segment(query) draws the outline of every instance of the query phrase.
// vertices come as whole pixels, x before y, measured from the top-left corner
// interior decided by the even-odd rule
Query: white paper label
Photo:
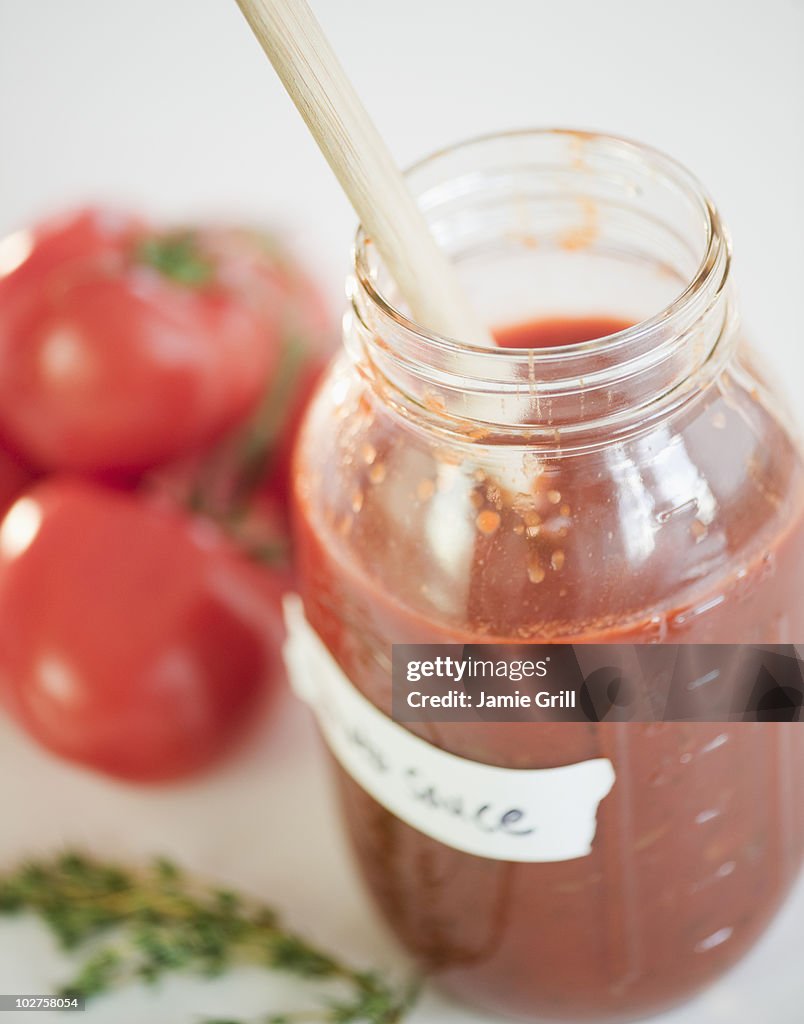
[[[313,708],[327,742],[340,764],[376,801],[407,824],[438,841],[469,854],[492,859],[523,862],[550,862],[571,860],[589,855],[596,832],[598,806],[614,786],[615,774],[611,760],[602,758],[550,769],[511,769],[486,765],[448,753],[419,738],[375,708],[348,679],[306,619],[301,601],[295,594],[285,598],[285,616],[288,634],[284,653],[295,692]]]

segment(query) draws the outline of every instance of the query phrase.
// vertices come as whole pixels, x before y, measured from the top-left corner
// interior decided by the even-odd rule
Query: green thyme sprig
[[[336,982],[345,994],[339,999],[323,999],[310,1013],[270,1015],[255,1024],[399,1024],[416,999],[415,986],[401,992],[375,972],[353,969],[286,929],[274,911],[227,890],[207,888],[188,878],[172,863],[161,859],[145,872],[134,872],[71,852],[51,860],[27,863],[9,876],[0,876],[0,914],[31,912],[43,919],[66,950],[76,950],[90,942],[105,941],[89,955],[76,977],[62,989],[62,995],[90,999],[132,982],[153,983],[165,975],[183,970],[212,978],[235,966],[252,965],[281,970],[308,980]],[[216,1020],[205,1024],[242,1024],[234,1020]]]

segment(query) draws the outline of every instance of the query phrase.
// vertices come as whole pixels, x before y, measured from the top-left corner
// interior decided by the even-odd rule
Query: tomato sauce
[[[550,348],[592,341],[613,335],[632,326],[631,322],[615,317],[602,315],[583,317],[559,317],[545,318],[499,329],[494,333],[499,347],[510,348]]]
[[[471,457],[462,463],[411,438],[401,444],[399,422],[363,391],[345,400],[335,433],[351,475],[348,490],[341,485],[344,466],[326,465],[315,451],[332,411],[314,410],[297,454],[297,511],[302,590],[308,618],[356,687],[389,715],[391,643],[467,643],[528,640],[609,643],[794,642],[804,637],[804,484],[798,451],[768,413],[756,410],[757,428],[749,435],[736,407],[748,397],[714,391],[702,399],[679,435],[651,449],[649,468],[636,471],[631,456],[607,453],[594,469],[577,459],[532,471],[533,506],[522,509],[508,484]],[[505,1013],[538,1020],[625,1020],[663,1009],[698,990],[746,951],[767,924],[800,866],[804,844],[804,733],[794,725],[486,723],[409,724],[432,744],[475,761],[510,768],[554,767],[607,756],[618,774],[613,790],[600,806],[597,833],[590,856],[556,863],[512,863],[471,856],[433,840],[390,814],[339,769],[340,798],[363,874],[391,926],[413,953],[460,997]],[[499,343],[510,348],[564,345],[620,331],[627,319],[552,319],[497,331]]]

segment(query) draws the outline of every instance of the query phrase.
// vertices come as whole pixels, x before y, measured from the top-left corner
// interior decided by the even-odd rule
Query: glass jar
[[[453,259],[482,318],[499,327],[552,316],[619,317],[635,325],[590,342],[534,349],[486,349],[432,334],[410,320],[369,239],[358,234],[343,357],[336,362],[307,415],[296,456],[295,485],[302,599],[308,622],[353,688],[389,717],[391,643],[551,642],[793,643],[804,638],[804,474],[800,449],[740,335],[729,277],[730,248],[716,210],[695,179],[660,153],[616,138],[572,132],[537,131],[484,138],[438,154],[415,168],[409,179],[437,238]],[[338,767],[340,801],[363,875],[389,922],[408,949],[463,1000],[531,1020],[625,1020],[658,1011],[694,993],[736,961],[758,939],[796,875],[804,846],[804,733],[796,724],[593,724],[477,722],[406,725],[427,744],[467,761],[520,772],[608,758],[617,778],[598,810],[595,838],[587,855],[549,862],[523,863],[470,854],[418,830]]]

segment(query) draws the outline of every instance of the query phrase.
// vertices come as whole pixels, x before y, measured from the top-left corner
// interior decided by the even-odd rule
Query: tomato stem
[[[191,231],[177,231],[145,239],[138,244],[135,254],[136,262],[150,267],[173,282],[189,287],[198,288],[208,285],[213,280],[215,269],[214,264],[201,250],[196,236]]]
[[[275,374],[273,386],[267,389],[264,397],[256,413],[244,431],[240,447],[238,482],[238,499],[246,501],[265,477],[276,454],[276,444],[287,418],[290,407],[296,398],[296,385],[307,358],[307,350],[302,339],[295,335],[289,335],[284,344],[279,366]]]

